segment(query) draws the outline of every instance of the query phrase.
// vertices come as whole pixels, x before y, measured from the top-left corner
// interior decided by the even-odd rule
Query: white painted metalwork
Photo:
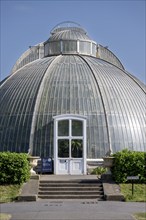
[[[79,115],[74,115],[70,114],[68,115],[60,115],[53,117],[54,119],[54,173],[57,174],[69,174],[73,175],[82,174],[86,174],[86,117]],[[71,134],[71,126],[72,120],[75,120],[82,121],[83,125],[83,132],[82,136],[78,137],[80,136],[75,137],[74,135],[74,140],[75,138],[83,140],[83,153],[82,158],[73,158],[71,155],[71,140],[73,140],[73,136]],[[69,157],[61,158],[58,157],[58,139],[68,139],[69,141]],[[69,120],[69,136],[59,137],[58,132],[58,121]]]

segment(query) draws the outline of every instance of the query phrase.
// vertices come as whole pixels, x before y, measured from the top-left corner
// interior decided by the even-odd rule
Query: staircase
[[[43,199],[94,199],[103,200],[103,187],[101,181],[96,179],[77,179],[75,180],[40,180],[39,185],[39,187],[38,198]]]

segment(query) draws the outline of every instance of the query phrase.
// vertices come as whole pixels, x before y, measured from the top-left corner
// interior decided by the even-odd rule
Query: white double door
[[[56,175],[57,174],[63,174],[63,175],[67,174],[70,175],[68,174],[73,175],[79,175],[83,174],[83,159],[79,159],[81,158],[77,159],[64,159],[66,160],[62,159],[58,159],[58,163],[57,165],[58,167]]]
[[[77,116],[69,115],[63,116],[65,115],[61,116],[58,116],[54,117],[54,173],[57,174],[64,174],[73,175],[86,174],[86,118],[82,116]]]
[[[84,165],[83,156],[83,140],[81,139],[74,139],[70,138],[68,139],[58,139],[58,157],[57,161],[58,173],[61,174],[82,174],[83,172]]]

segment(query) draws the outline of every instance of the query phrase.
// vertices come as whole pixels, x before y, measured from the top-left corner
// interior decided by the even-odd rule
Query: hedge
[[[139,176],[139,180],[136,182],[142,183],[146,183],[146,152],[139,152],[131,151],[127,149],[124,150],[120,152],[118,152],[113,155],[115,157],[113,166],[111,170],[112,171],[112,175],[114,179],[117,183],[123,183],[127,182],[127,176]]]
[[[28,160],[28,155],[24,153],[16,153],[4,152],[0,152],[0,184],[20,184],[27,181],[30,177],[30,166]]]

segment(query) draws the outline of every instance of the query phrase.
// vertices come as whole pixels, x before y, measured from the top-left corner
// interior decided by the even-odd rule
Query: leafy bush
[[[96,167],[91,173],[91,174],[100,175],[106,172],[108,170],[106,168],[102,167]]]
[[[132,151],[125,149],[124,151],[118,152],[113,155],[115,157],[113,166],[111,170],[112,170],[112,175],[116,182],[121,183],[125,183],[127,180],[127,176],[139,176],[139,178],[138,182],[141,183],[146,183],[146,152],[138,152]]]
[[[16,153],[4,152],[0,152],[0,171],[1,169],[0,176],[0,184],[20,184],[28,180],[30,176],[30,168],[28,160],[28,155],[23,153]]]

